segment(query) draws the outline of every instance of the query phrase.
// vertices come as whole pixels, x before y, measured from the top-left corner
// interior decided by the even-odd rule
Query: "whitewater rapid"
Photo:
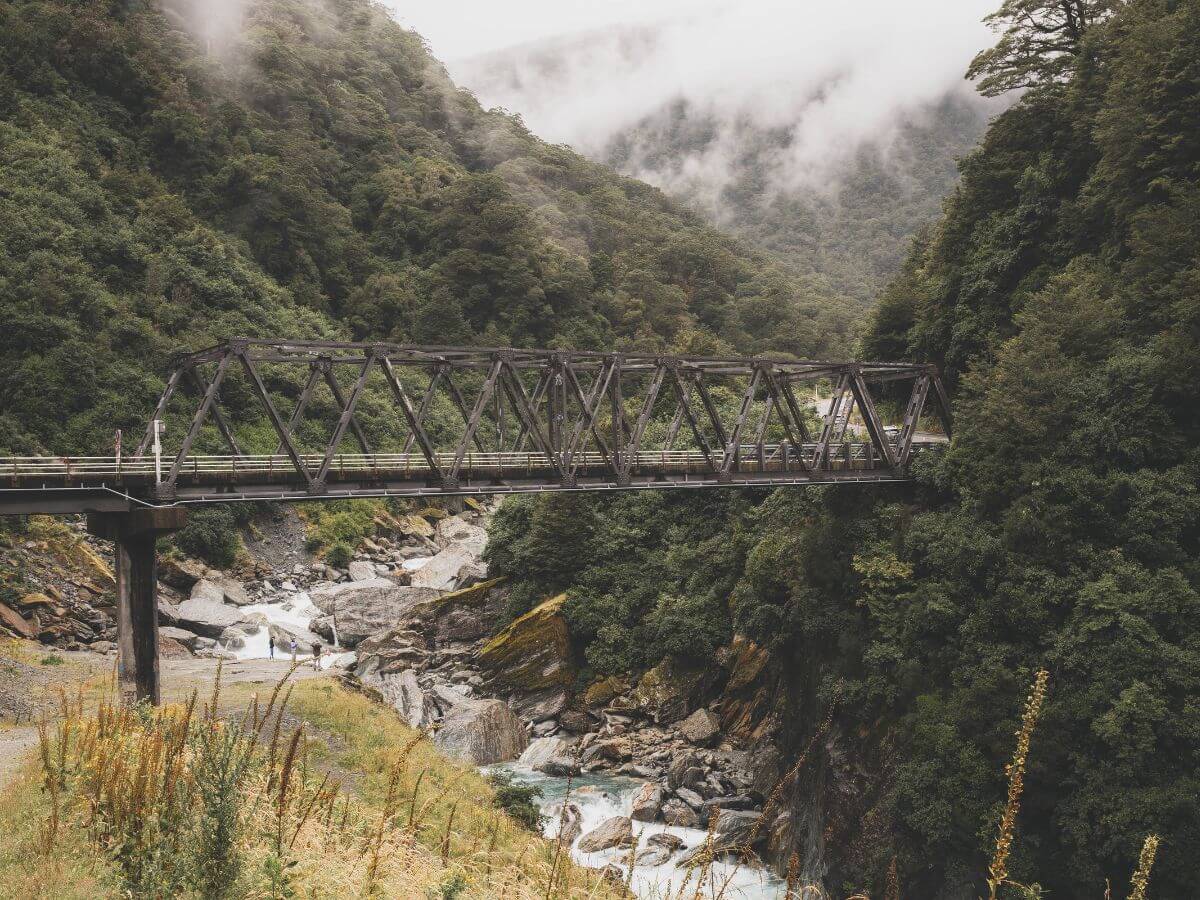
[[[660,866],[635,865],[630,885],[636,896],[645,900],[665,900],[676,895],[690,871],[675,864],[688,851],[704,842],[707,834],[702,830],[634,820],[633,825],[638,850],[644,849],[645,839],[656,833],[669,832],[683,840],[685,846]],[[616,776],[583,775],[571,780],[570,802],[578,806],[582,814],[582,836],[610,817],[631,815],[633,795],[642,781]],[[717,862],[711,868],[710,877],[698,896],[706,899],[719,897],[723,900],[778,900],[786,895],[786,882],[761,867]],[[548,776],[514,762],[485,768],[490,772],[501,771],[510,773],[514,782],[535,786],[543,792],[538,804],[544,816],[544,834],[550,838],[556,838],[568,779]],[[601,868],[609,864],[618,865],[628,874],[629,849],[614,849],[592,853],[580,852],[577,838],[571,849],[571,856],[577,862],[590,868]],[[692,896],[696,886],[694,874],[689,884],[688,897]]]

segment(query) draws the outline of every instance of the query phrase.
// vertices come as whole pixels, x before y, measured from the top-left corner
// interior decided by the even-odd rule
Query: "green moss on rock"
[[[533,692],[558,687],[567,687],[574,682],[575,672],[572,663],[572,648],[566,620],[562,613],[565,593],[543,602],[511,623],[486,643],[479,653],[479,663],[492,672],[498,682],[514,690]]]

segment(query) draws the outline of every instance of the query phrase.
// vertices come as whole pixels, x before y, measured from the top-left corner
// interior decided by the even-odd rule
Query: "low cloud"
[[[621,0],[592,9],[567,2],[490,5],[468,0],[425,10],[392,3],[399,19],[423,34],[459,84],[474,91],[482,103],[520,114],[536,135],[604,158],[618,136],[627,140],[625,168],[658,181],[680,178],[717,184],[746,149],[741,143],[747,135],[770,131],[778,138],[770,164],[779,187],[822,186],[864,143],[885,149],[903,122],[919,116],[953,92],[970,92],[962,76],[973,54],[994,39],[981,20],[998,0],[858,0],[841,4],[755,0],[699,6],[667,0],[637,4]],[[638,128],[658,128],[674,113],[711,132],[669,166],[639,164],[639,154],[656,150],[627,143]]]

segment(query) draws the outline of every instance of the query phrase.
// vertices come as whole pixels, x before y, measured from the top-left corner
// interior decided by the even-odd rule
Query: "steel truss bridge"
[[[237,339],[174,360],[164,390],[136,449],[108,456],[0,458],[0,512],[118,512],[140,507],[231,501],[678,487],[794,485],[905,480],[912,455],[947,439],[951,426],[944,388],[934,366],[910,363],[797,361],[765,358],[679,357],[568,351],[497,349],[308,341]],[[246,453],[234,433],[250,422],[270,428],[273,453]],[[879,417],[872,389],[907,398],[901,419],[890,427]],[[824,382],[833,393],[820,417],[796,388]],[[940,435],[917,431],[927,404],[940,419]],[[171,421],[165,445],[155,454],[155,422]]]
[[[315,499],[534,491],[906,481],[912,456],[948,439],[951,429],[949,405],[937,371],[931,365],[703,357],[242,339],[177,358],[139,445],[128,454],[117,444],[111,456],[0,458],[0,514],[87,512],[89,530],[116,543],[118,669],[124,699],[159,703],[156,539],[185,525],[187,504],[253,499]],[[795,389],[825,382],[833,393],[820,417]],[[872,392],[906,400],[896,425],[885,425]],[[940,434],[918,431],[928,399],[941,423]],[[237,434],[254,436],[257,447],[274,442],[273,453],[244,453]]]

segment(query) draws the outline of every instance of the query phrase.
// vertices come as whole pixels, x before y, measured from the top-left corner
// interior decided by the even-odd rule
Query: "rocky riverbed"
[[[273,637],[276,657],[308,658],[318,644],[323,665],[344,668],[346,677],[391,706],[413,727],[431,730],[441,750],[478,766],[511,765],[519,778],[544,785],[550,821],[570,823],[572,851],[580,861],[625,878],[630,861],[634,866],[632,883],[644,897],[687,875],[689,861],[711,828],[722,874],[736,878],[741,893],[725,892],[726,897],[773,897],[777,884],[756,864],[759,857],[777,860],[790,826],[789,815],[765,805],[780,768],[765,734],[771,725],[762,674],[767,654],[738,639],[705,668],[689,669],[669,660],[635,679],[611,677],[582,684],[561,597],[551,597],[511,623],[506,615],[507,588],[501,579],[490,579],[482,557],[491,507],[472,502],[454,515],[435,508],[395,518],[342,569],[289,553],[278,567],[263,558],[230,574],[176,556],[161,564],[160,626],[164,658],[194,655],[238,660],[266,657]],[[103,573],[83,581],[77,605],[94,620],[91,649],[113,652],[114,628],[83,599]],[[83,625],[40,625],[75,642]],[[562,793],[569,778],[577,786],[564,811]]]

